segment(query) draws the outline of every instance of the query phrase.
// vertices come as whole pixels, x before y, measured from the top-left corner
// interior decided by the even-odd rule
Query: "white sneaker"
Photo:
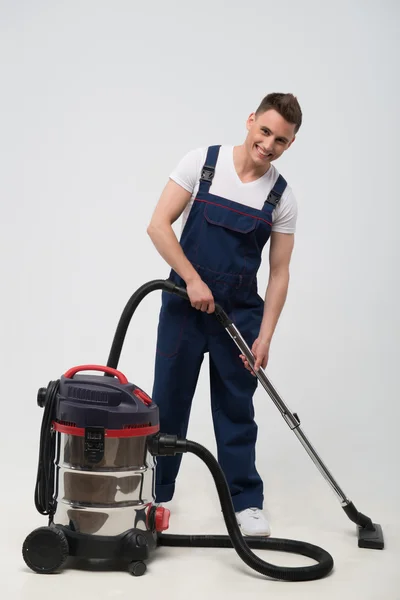
[[[271,535],[270,527],[267,520],[259,508],[248,508],[244,510],[236,513],[237,521],[243,535],[254,536],[263,536],[267,537]]]

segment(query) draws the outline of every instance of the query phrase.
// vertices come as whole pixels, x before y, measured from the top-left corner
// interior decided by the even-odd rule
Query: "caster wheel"
[[[133,561],[129,564],[128,569],[132,576],[141,576],[145,573],[147,568],[145,563],[141,561]]]
[[[60,571],[64,566],[69,555],[69,551],[68,542],[63,532],[55,527],[41,527],[36,529],[25,539],[22,551],[24,559],[29,568],[38,573],[47,574]]]

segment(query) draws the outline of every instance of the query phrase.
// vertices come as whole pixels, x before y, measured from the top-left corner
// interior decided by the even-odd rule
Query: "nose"
[[[263,146],[266,152],[272,152],[274,147],[274,140],[270,138],[267,139],[269,140],[265,140],[263,144]]]

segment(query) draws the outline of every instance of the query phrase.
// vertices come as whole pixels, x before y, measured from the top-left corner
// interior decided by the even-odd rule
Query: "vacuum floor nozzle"
[[[358,545],[360,548],[377,549],[384,549],[384,544],[383,533],[381,525],[373,523],[373,529],[369,528],[362,527],[358,527]]]

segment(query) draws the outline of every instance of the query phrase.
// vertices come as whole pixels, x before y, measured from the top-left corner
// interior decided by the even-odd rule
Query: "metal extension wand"
[[[269,380],[261,367],[258,371],[254,371],[255,360],[250,348],[235,325],[222,308],[216,303],[215,308],[215,315],[247,360],[253,371],[288,425],[295,434],[318,469],[330,485],[340,502],[343,509],[347,515],[358,527],[358,546],[363,548],[378,549],[384,549],[383,531],[380,525],[372,522],[370,518],[360,513],[344,493],[341,488],[327,468],[300,427],[300,419],[296,413],[292,413]],[[166,280],[164,289],[183,298],[188,299],[187,291]]]

